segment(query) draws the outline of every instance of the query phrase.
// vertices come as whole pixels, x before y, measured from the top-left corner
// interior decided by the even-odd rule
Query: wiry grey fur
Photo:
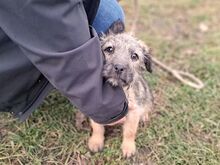
[[[119,34],[110,34],[101,38],[101,42],[103,54],[105,59],[105,62],[103,71],[103,75],[109,83],[110,83],[114,86],[120,86],[124,88],[130,88],[130,87],[134,88],[134,93],[138,102],[141,103],[148,99],[152,100],[152,97],[146,81],[144,77],[146,71],[152,72],[151,66],[151,62],[150,49],[145,47],[135,38],[129,34],[125,33]],[[114,67],[116,64],[124,68],[121,74],[116,74]],[[138,55],[138,60],[132,60],[131,56],[134,54]],[[106,49],[110,47],[114,48],[112,53],[107,52]]]
[[[144,77],[146,71],[151,72],[151,62],[150,49],[143,45],[135,38],[129,34],[123,32],[124,27],[122,22],[118,21],[111,28],[112,32],[109,32],[101,38],[101,46],[103,54],[105,61],[103,71],[103,75],[106,80],[107,81],[114,86],[121,86],[125,93],[129,103],[128,108],[128,114],[126,115],[126,119],[123,125],[123,139],[121,147],[124,156],[129,157],[135,154],[136,148],[135,143],[135,139],[139,121],[147,121],[149,112],[151,112],[153,108],[153,98],[147,83]],[[91,125],[93,130],[90,138],[88,142],[89,149],[94,152],[102,150],[104,143],[104,126],[94,122],[95,121],[91,120]]]

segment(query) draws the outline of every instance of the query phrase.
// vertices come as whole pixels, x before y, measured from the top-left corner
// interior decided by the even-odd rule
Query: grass
[[[141,126],[138,133],[136,142],[138,147],[138,152],[136,156],[127,160],[123,158],[120,150],[121,138],[120,127],[109,131],[104,151],[93,155],[88,150],[86,145],[89,135],[89,131],[78,131],[74,124],[75,110],[69,102],[55,91],[46,99],[44,104],[24,123],[20,123],[7,114],[0,114],[0,165],[34,164],[55,164],[59,165],[66,164],[118,164],[181,165],[218,165],[220,161],[220,60],[220,17],[219,13],[220,7],[220,2],[216,0],[170,0],[166,1],[156,0],[141,1],[141,10],[137,36],[153,48],[154,56],[171,66],[177,69],[184,70],[192,73],[203,80],[205,84],[205,88],[199,91],[183,85],[162,71],[155,67],[153,75],[146,75],[155,96],[155,112],[152,116],[151,121],[146,127]],[[121,1],[127,14],[127,27],[131,25],[133,12],[131,0]],[[201,24],[207,25],[208,31],[203,31],[200,27]]]

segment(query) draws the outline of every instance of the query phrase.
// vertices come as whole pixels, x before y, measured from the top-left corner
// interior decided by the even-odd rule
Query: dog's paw
[[[91,136],[88,142],[88,146],[90,150],[90,151],[95,152],[97,152],[102,151],[102,150],[104,146],[104,139],[92,137]]]
[[[123,142],[122,146],[121,149],[122,147],[123,156],[127,158],[131,157],[131,156],[135,155],[136,149],[135,142]]]

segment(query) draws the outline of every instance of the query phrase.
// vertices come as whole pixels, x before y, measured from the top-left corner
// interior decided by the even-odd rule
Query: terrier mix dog
[[[148,121],[148,113],[152,111],[153,105],[153,98],[147,83],[144,78],[145,71],[152,72],[151,66],[151,62],[150,49],[145,47],[138,41],[133,37],[126,33],[117,33],[119,32],[123,32],[123,26],[120,22],[115,24],[111,29],[111,32],[105,36],[101,37],[101,46],[103,53],[105,61],[103,72],[103,75],[108,82],[114,86],[121,86],[125,93],[129,103],[128,109],[129,108],[126,120],[123,125],[123,141],[121,146],[124,157],[129,157],[135,154],[136,147],[135,146],[135,138],[138,126],[140,120],[144,121]],[[94,122],[95,121],[91,120],[91,124],[93,131],[88,143],[89,149],[94,152],[102,150],[104,143],[104,126]]]

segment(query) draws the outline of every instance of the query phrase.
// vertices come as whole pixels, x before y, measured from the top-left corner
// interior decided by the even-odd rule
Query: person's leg
[[[124,22],[125,18],[125,16],[123,10],[116,0],[100,0],[100,3],[99,8],[97,12],[97,14],[95,18],[92,26],[94,27],[96,31],[99,35],[102,33],[106,33],[110,26],[115,22],[119,20],[123,22]]]

